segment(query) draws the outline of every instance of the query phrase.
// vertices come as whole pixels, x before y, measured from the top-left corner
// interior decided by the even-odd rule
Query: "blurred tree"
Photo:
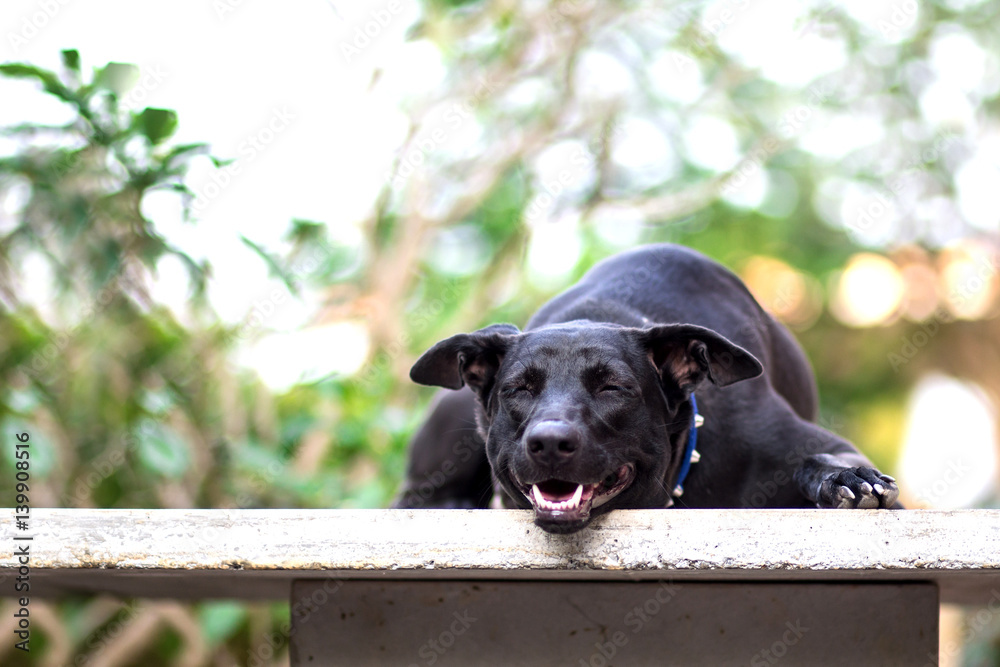
[[[170,246],[143,211],[143,197],[156,190],[177,193],[186,209],[193,197],[184,180],[191,160],[208,152],[206,144],[172,145],[177,118],[172,110],[149,108],[134,111],[122,102],[137,78],[137,67],[113,62],[85,77],[76,51],[65,51],[61,73],[25,64],[0,64],[0,75],[37,81],[42,91],[69,107],[72,121],[56,127],[30,123],[2,129],[21,149],[0,161],[0,239],[0,420],[6,433],[31,433],[31,506],[124,507],[205,507],[330,506],[350,503],[378,504],[391,493],[391,481],[356,483],[350,472],[372,419],[371,400],[340,420],[336,428],[353,433],[354,449],[338,450],[323,473],[318,461],[302,455],[301,443],[328,442],[339,411],[353,406],[339,386],[272,396],[257,379],[235,370],[227,358],[247,329],[222,327],[203,296],[211,267]],[[32,648],[50,664],[75,664],[78,658],[110,664],[204,664],[225,657],[243,663],[288,618],[285,605],[185,605],[93,599],[38,604]],[[150,295],[158,260],[169,254],[180,258],[189,271],[192,321],[185,324]],[[293,265],[309,247],[323,243],[316,225],[299,220],[290,231],[291,249],[274,270]],[[323,281],[342,270],[343,253],[329,246],[312,274]],[[12,497],[13,459],[5,449],[0,492]],[[0,648],[0,663],[19,664],[20,654],[7,644]],[[266,653],[278,665],[284,659],[281,646]]]
[[[357,226],[358,242],[346,243],[325,222],[293,221],[282,251],[244,239],[293,296],[312,290],[322,294],[313,323],[362,321],[372,343],[364,366],[352,377],[332,376],[276,394],[231,360],[269,330],[249,315],[241,327],[222,326],[204,298],[212,267],[175,250],[143,211],[144,196],[165,189],[190,204],[186,170],[208,147],[173,143],[176,115],[165,109],[132,110],[122,102],[137,70],[114,62],[85,77],[77,53],[66,51],[61,73],[22,64],[0,64],[0,75],[29,79],[72,111],[72,122],[54,128],[29,123],[2,131],[20,143],[0,164],[0,380],[0,422],[32,433],[36,505],[123,507],[374,507],[386,504],[402,474],[406,443],[430,394],[405,380],[414,357],[440,338],[498,320],[523,324],[533,310],[603,257],[641,242],[671,241],[691,245],[740,272],[763,303],[796,330],[818,373],[826,423],[861,445],[884,470],[895,466],[910,386],[931,368],[977,381],[1000,404],[996,207],[976,207],[971,184],[988,182],[1000,82],[996,3],[754,5],[747,3],[450,2],[426,0],[408,46],[436,54],[444,73],[439,82],[423,78],[408,88],[383,71],[372,87],[401,86],[410,127],[369,217]],[[199,605],[180,608],[142,607],[137,665],[181,660],[194,627],[220,661],[254,655],[262,633],[283,613],[274,609]],[[89,651],[109,625],[130,616],[130,607],[86,599],[60,604],[38,623],[51,656]],[[171,255],[185,263],[192,288],[190,313],[183,319],[150,296],[159,261]],[[873,281],[860,285],[884,310],[862,323],[847,277],[865,265],[899,288],[895,297]],[[994,636],[982,632],[976,651],[995,656]]]

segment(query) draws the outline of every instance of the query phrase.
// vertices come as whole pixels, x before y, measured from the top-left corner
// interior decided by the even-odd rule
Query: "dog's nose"
[[[580,439],[578,431],[566,422],[554,420],[546,420],[537,423],[530,428],[526,436],[526,443],[529,456],[538,463],[553,464],[572,458],[580,445]]]

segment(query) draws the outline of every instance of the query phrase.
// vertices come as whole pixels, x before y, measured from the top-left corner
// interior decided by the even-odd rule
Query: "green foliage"
[[[177,114],[171,110],[147,108],[134,117],[134,123],[142,134],[154,145],[160,144],[167,139],[176,131],[177,123]]]
[[[247,617],[247,613],[244,607],[238,603],[231,601],[216,601],[199,604],[198,615],[200,625],[206,640],[211,646],[224,642],[236,633]]]
[[[121,277],[131,261],[148,268],[169,253],[181,257],[196,287],[202,290],[208,268],[169,245],[139,209],[145,193],[159,189],[173,190],[188,203],[192,195],[182,181],[190,159],[205,150],[205,144],[178,146],[164,152],[157,148],[176,130],[177,116],[172,110],[146,108],[135,114],[120,106],[120,97],[134,85],[139,73],[137,67],[113,62],[95,71],[89,83],[79,82],[79,56],[72,52],[63,53],[68,69],[63,75],[26,64],[0,64],[0,75],[37,80],[47,93],[71,105],[79,116],[75,122],[61,128],[47,128],[52,139],[43,144],[31,143],[17,156],[0,159],[0,184],[26,183],[32,192],[17,225],[0,238],[0,259],[8,262],[33,251],[46,256],[62,290],[59,296],[83,297],[79,285],[96,292]],[[143,136],[149,143],[139,151],[129,148],[131,139]]]
[[[147,421],[139,426],[144,437],[138,443],[137,455],[139,462],[145,467],[148,474],[155,476],[163,476],[176,479],[181,478],[191,465],[191,456],[187,442],[171,429],[159,423]]]

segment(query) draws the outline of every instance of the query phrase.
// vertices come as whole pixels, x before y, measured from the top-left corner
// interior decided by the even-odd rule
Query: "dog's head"
[[[644,329],[584,321],[550,326],[522,333],[513,325],[493,325],[472,333],[456,335],[436,344],[415,363],[410,374],[415,382],[454,389],[467,385],[479,396],[486,422],[481,425],[491,467],[507,493],[521,506],[534,508],[536,524],[551,533],[575,532],[587,525],[592,517],[615,508],[661,508],[669,505],[671,484],[677,473],[692,415],[689,397],[705,379],[721,387],[759,375],[763,368],[751,354],[710,329],[688,324],[659,325]]]

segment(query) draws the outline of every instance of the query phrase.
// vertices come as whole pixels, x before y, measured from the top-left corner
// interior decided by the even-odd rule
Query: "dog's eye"
[[[504,395],[511,396],[522,395],[525,393],[531,394],[532,390],[531,386],[527,385],[518,385],[507,387],[504,391]]]
[[[611,392],[620,393],[625,391],[625,388],[619,385],[608,384],[601,387],[600,392]]]

